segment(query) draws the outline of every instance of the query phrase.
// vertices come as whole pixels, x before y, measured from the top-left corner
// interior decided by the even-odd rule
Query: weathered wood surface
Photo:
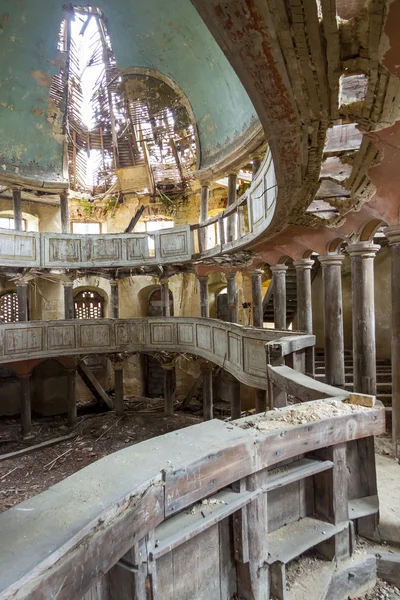
[[[245,477],[249,477],[247,489],[256,495],[247,508],[247,522],[250,562],[248,574],[252,589],[265,589],[267,573],[261,567],[265,560],[266,536],[260,536],[267,521],[267,494],[261,492],[269,480],[259,481],[258,470],[323,446],[382,432],[384,428],[384,409],[377,407],[368,411],[310,423],[271,433],[236,426],[254,421],[253,416],[231,424],[213,420],[146,441],[108,456],[76,473],[45,492],[0,515],[0,562],[2,566],[0,577],[0,599],[14,598],[36,600],[57,594],[57,600],[80,598],[91,589],[101,573],[105,573],[141,539],[152,532],[167,516]],[[155,569],[145,581],[158,582]],[[183,561],[183,543],[177,550]],[[162,592],[159,584],[155,597]],[[218,529],[218,524],[206,530]],[[177,587],[183,583],[177,579]]]
[[[273,330],[252,328],[208,318],[164,317],[160,318],[83,320],[59,321],[37,321],[26,323],[0,324],[0,364],[35,358],[46,358],[64,356],[98,354],[105,353],[166,351],[184,352],[201,357],[224,368],[245,384],[261,389],[267,389],[266,362],[265,344],[282,336],[282,332]]]
[[[371,589],[375,586],[377,573],[376,559],[375,556],[369,556],[366,558],[362,558],[356,562],[352,561],[347,568],[343,569],[336,574],[333,575],[323,600],[346,600],[350,597],[359,596]]]
[[[347,392],[338,388],[325,384],[287,366],[276,366],[268,365],[268,376],[271,382],[278,387],[299,400],[307,402],[313,400],[336,397],[342,398],[350,395],[351,392]]]
[[[341,415],[318,421],[314,421],[301,425],[291,426],[283,422],[281,431],[267,432],[257,429],[257,422],[263,417],[259,415],[243,418],[234,422],[235,427],[249,427],[248,432],[255,438],[257,446],[257,459],[260,465],[275,465],[294,456],[302,455],[306,452],[311,452],[323,447],[377,435],[385,433],[385,411],[383,406],[379,401],[374,409],[364,412]],[[278,410],[289,412],[293,408],[289,406]]]
[[[400,554],[395,554],[387,552],[381,552],[376,555],[377,563],[377,576],[381,579],[393,584],[397,587],[400,587]]]

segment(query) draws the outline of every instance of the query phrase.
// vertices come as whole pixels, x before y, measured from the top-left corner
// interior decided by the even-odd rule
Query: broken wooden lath
[[[172,195],[185,192],[196,162],[196,142],[193,124],[185,117],[189,124],[183,129],[176,126],[178,111],[187,110],[181,105],[175,107],[176,102],[172,95],[174,107],[163,106],[161,110],[152,111],[149,102],[142,98],[134,100],[128,97],[123,87],[103,15],[98,8],[68,5],[64,7],[65,17],[60,27],[58,50],[66,55],[66,66],[53,78],[50,94],[51,99],[64,115],[64,130],[68,143],[68,166],[71,189],[95,195],[107,192],[116,182],[116,169],[135,166],[146,166],[151,184],[149,192]],[[97,73],[97,77],[93,80],[93,73]],[[88,99],[88,88],[91,93]]]

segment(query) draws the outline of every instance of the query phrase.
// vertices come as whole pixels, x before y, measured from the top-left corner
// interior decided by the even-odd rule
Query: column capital
[[[307,270],[312,268],[314,264],[314,260],[309,258],[301,258],[293,263],[294,267],[298,270]]]
[[[62,282],[65,288],[66,287],[70,287],[72,288],[74,284],[74,281],[64,281]]]
[[[169,279],[166,277],[161,277],[160,276],[159,281],[161,285],[167,284],[168,286],[169,282]]]
[[[327,254],[329,255],[324,255],[318,256],[318,259],[322,266],[341,266],[344,260],[345,260],[345,256],[341,254]]]
[[[282,263],[283,264],[279,263],[275,265],[270,267],[271,270],[273,274],[276,273],[284,273],[288,270],[288,266]]]
[[[392,226],[383,229],[385,235],[389,242],[390,246],[398,244],[400,244],[400,224],[399,224]]]
[[[212,372],[214,367],[213,363],[204,359],[198,359],[198,361],[197,361],[201,370],[201,372]]]
[[[359,242],[353,243],[347,246],[346,252],[348,253],[350,257],[360,256],[364,258],[370,257],[374,258],[378,250],[381,248],[380,245],[374,244],[370,242],[366,241],[367,242]]]
[[[111,279],[110,281],[110,285],[113,286],[118,286],[120,282],[120,280],[118,279]]]
[[[236,274],[238,273],[235,272],[229,272],[231,273],[227,273],[226,276],[227,281],[230,280],[232,280],[236,278]]]
[[[253,270],[248,272],[248,273],[251,277],[262,276],[264,273],[265,272],[261,269],[255,269]]]
[[[211,186],[212,182],[209,180],[200,180],[201,189],[202,188],[209,188]]]
[[[19,279],[21,280],[15,280],[15,283],[16,287],[27,287],[29,282],[25,280]]]
[[[197,275],[197,279],[201,282],[207,283],[209,279],[209,275],[205,274],[207,275]]]

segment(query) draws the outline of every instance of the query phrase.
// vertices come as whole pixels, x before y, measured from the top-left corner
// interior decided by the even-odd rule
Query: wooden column
[[[283,330],[287,329],[286,324],[286,272],[288,267],[283,264],[278,264],[270,268],[273,274],[273,283],[274,313],[274,325],[275,329]]]
[[[21,200],[21,189],[17,188],[13,188],[12,192],[13,198],[13,207],[14,225],[14,229],[18,231],[23,231],[22,205]]]
[[[229,310],[230,322],[237,323],[238,319],[237,293],[236,286],[236,273],[231,273],[226,276],[227,282],[228,306]]]
[[[324,334],[325,356],[325,373],[326,383],[334,386],[343,388],[345,384],[344,353],[343,325],[342,302],[342,279],[341,268],[345,257],[342,255],[333,255],[319,256],[319,260],[322,266],[323,291],[324,305]]]
[[[352,290],[353,356],[354,392],[376,395],[376,353],[375,330],[374,285],[374,258],[380,247],[369,242],[359,242],[348,246],[347,250],[351,258]]]
[[[164,416],[169,417],[173,416],[174,412],[173,400],[174,394],[173,383],[173,379],[174,363],[166,363],[161,365],[164,371]]]
[[[200,312],[202,317],[209,317],[209,308],[208,285],[208,275],[201,276],[197,276],[200,284]]]
[[[252,285],[252,300],[253,322],[254,327],[263,328],[263,309],[262,286],[262,280],[263,270],[258,269],[250,273]]]
[[[28,282],[24,281],[16,281],[16,289],[18,301],[18,322],[27,322],[29,319],[28,294]]]
[[[252,162],[252,179],[254,180],[259,169],[261,164],[261,160],[260,157],[253,157]]]
[[[312,302],[311,279],[311,272],[314,262],[312,259],[303,259],[293,262],[296,269],[297,299],[298,329],[303,332],[312,334],[313,330],[312,315]],[[314,347],[305,349],[305,371],[309,376],[314,376],[315,372],[314,363],[314,355],[315,357]]]
[[[245,598],[249,600],[269,600],[272,596],[270,589],[270,569],[267,564],[268,558],[268,514],[267,510],[268,496],[265,492],[260,494],[243,509],[244,519],[242,518],[242,537],[246,551],[244,556],[237,558],[238,586],[238,591],[240,598]],[[265,469],[247,477],[246,484],[247,491],[254,492],[266,487],[268,480],[268,473]]]
[[[124,397],[123,374],[123,360],[113,360],[114,372],[114,379],[115,389],[114,402],[115,412],[117,416],[123,416],[124,412]]]
[[[262,286],[262,277],[263,271],[259,269],[250,273],[252,285],[252,297],[253,323],[254,327],[263,328],[263,309]],[[261,389],[256,389],[256,400],[255,405],[256,413],[266,412],[266,391]]]
[[[239,419],[241,416],[241,410],[240,387],[240,383],[232,374],[228,374],[227,378],[229,387],[229,396],[231,408],[231,420]]]
[[[61,229],[62,233],[66,234],[70,233],[70,223],[69,212],[68,193],[64,192],[60,194],[60,203],[61,225]]]
[[[119,280],[115,279],[110,282],[111,287],[110,308],[110,316],[115,319],[119,318]]]
[[[64,315],[66,320],[70,320],[74,319],[75,313],[74,308],[73,285],[72,280],[67,282],[63,282],[64,288]]]
[[[385,234],[389,241],[391,256],[391,304],[392,316],[391,349],[392,375],[392,430],[393,452],[395,458],[400,458],[400,304],[399,300],[400,296],[400,225],[396,225],[385,229]]]
[[[207,221],[208,217],[209,203],[209,184],[207,183],[201,185],[200,211],[200,214],[199,223],[203,223],[203,222]]]
[[[204,421],[213,419],[213,379],[212,375],[213,371],[213,364],[207,361],[200,361],[200,366],[202,375],[203,395],[203,417]]]
[[[237,198],[236,186],[237,186],[237,173],[229,173],[228,178],[228,194],[227,205],[228,207],[235,203]],[[227,232],[226,241],[227,243],[232,242],[235,238],[235,214],[227,218]]]
[[[168,279],[165,278],[160,280],[161,288],[161,292],[162,310],[163,316],[168,317],[170,316],[170,303],[169,292]]]
[[[30,382],[31,374],[19,376],[20,384],[20,406],[21,428],[21,432],[23,437],[29,437],[31,433],[31,393]]]
[[[76,389],[76,368],[66,369],[67,379],[67,409],[68,425],[72,426],[76,423],[77,417]]]

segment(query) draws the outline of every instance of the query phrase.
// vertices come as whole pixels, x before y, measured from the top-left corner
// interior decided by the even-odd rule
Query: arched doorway
[[[158,360],[149,355],[145,355],[145,395],[151,398],[156,397],[163,397],[164,393],[164,372]],[[150,293],[148,300],[147,315],[150,317],[161,317],[162,313],[161,288],[157,288]],[[169,291],[170,311],[171,316],[173,316],[173,295],[170,289]],[[176,384],[175,371],[173,371],[174,381],[174,388]]]

